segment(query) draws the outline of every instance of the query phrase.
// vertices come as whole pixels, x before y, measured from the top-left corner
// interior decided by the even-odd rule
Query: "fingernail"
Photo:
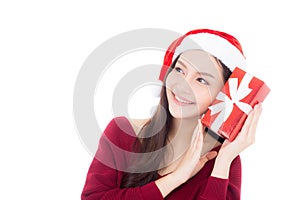
[[[261,102],[258,104],[258,108],[261,108],[262,107],[262,103]]]
[[[261,107],[261,103],[257,103],[259,104],[256,104],[254,108],[257,109],[259,109]]]

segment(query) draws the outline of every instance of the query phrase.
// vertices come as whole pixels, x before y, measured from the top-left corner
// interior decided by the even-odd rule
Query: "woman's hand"
[[[173,175],[176,179],[182,183],[186,182],[189,179],[199,172],[205,164],[208,161],[216,157],[217,153],[216,151],[209,152],[204,155],[201,158],[201,154],[203,145],[203,133],[204,129],[200,119],[198,121],[198,125],[195,130],[191,143],[191,144],[185,153],[184,156],[180,162],[176,169],[173,173]]]
[[[179,186],[184,183],[192,177],[198,172],[199,172],[206,162],[216,157],[217,153],[216,151],[209,152],[204,155],[200,158],[202,150],[203,144],[203,133],[204,129],[200,120],[198,122],[198,126],[195,130],[191,143],[191,144],[185,153],[182,159],[175,170],[171,173],[155,181],[155,182],[163,197],[165,197],[172,191]]]
[[[216,159],[214,168],[212,173],[212,177],[213,176],[221,178],[228,178],[229,171],[230,165],[233,160],[237,156],[244,150],[255,142],[255,137],[257,124],[262,111],[262,109],[261,104],[257,104],[254,108],[249,114],[243,126],[241,131],[237,136],[234,141],[230,142],[227,140],[225,140],[220,149],[218,155]]]
[[[220,158],[221,156],[231,161],[244,150],[255,142],[255,137],[257,124],[262,111],[261,104],[257,104],[254,108],[249,114],[243,126],[241,131],[237,136],[234,141],[230,142],[227,140],[225,140],[220,150],[219,154]]]

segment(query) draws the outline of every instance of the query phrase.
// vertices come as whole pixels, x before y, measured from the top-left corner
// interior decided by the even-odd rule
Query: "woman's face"
[[[169,111],[174,118],[189,118],[200,117],[205,112],[224,85],[223,75],[223,70],[220,64],[216,60],[216,59],[206,52],[201,50],[190,50],[182,53],[179,58],[173,70],[168,75],[166,81],[166,93],[169,106]]]

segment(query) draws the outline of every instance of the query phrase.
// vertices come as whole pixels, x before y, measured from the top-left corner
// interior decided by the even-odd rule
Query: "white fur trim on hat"
[[[235,67],[238,67],[242,69],[245,69],[246,65],[246,60],[244,56],[235,46],[225,39],[217,35],[208,33],[200,33],[187,36],[176,49],[175,53],[173,54],[177,55],[172,57],[174,61],[175,57],[184,51],[188,50],[195,49],[195,44],[198,45],[198,49],[201,49],[209,53],[214,56],[220,60],[232,71],[233,71]],[[194,45],[190,44],[194,43]]]

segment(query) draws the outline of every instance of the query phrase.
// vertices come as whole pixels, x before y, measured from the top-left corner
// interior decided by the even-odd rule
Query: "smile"
[[[179,104],[180,105],[190,105],[195,103],[189,100],[178,96],[173,93],[172,92],[174,99],[175,103]]]

